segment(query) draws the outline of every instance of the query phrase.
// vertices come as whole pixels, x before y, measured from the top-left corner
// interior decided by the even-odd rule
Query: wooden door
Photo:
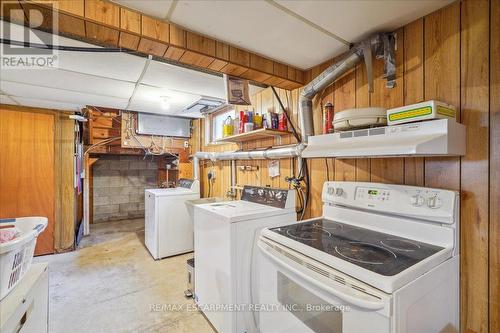
[[[31,216],[42,216],[47,217],[49,222],[48,226],[38,239],[35,253],[36,255],[54,253],[54,227],[56,194],[55,185],[55,118],[54,114],[6,110],[2,108],[0,114],[0,218]]]

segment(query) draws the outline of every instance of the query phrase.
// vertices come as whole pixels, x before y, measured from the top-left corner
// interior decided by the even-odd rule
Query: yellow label
[[[448,117],[455,118],[456,116],[456,114],[455,110],[441,106],[438,105],[437,108],[437,113]]]
[[[431,106],[427,106],[425,107],[402,111],[395,113],[389,115],[389,119],[390,121],[394,121],[419,117],[428,115],[432,114],[432,110]]]

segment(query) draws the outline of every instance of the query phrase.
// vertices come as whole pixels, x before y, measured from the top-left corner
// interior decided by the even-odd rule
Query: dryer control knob
[[[416,194],[417,195],[413,195],[410,200],[412,205],[416,207],[422,206],[423,205],[425,201],[422,195]]]
[[[436,209],[441,207],[442,203],[441,199],[440,198],[436,196],[432,196],[427,199],[427,206],[432,209]]]
[[[328,187],[327,192],[329,195],[333,195],[335,192],[335,188],[333,187]]]
[[[344,192],[342,188],[336,188],[335,191],[335,195],[337,196],[341,196]]]

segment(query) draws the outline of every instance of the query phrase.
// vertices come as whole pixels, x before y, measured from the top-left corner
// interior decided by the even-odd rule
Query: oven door
[[[391,296],[384,293],[299,253],[265,238],[260,238],[259,247],[262,255],[260,259],[261,266],[259,284],[259,328],[261,333],[357,333],[361,332],[382,333],[391,332]]]

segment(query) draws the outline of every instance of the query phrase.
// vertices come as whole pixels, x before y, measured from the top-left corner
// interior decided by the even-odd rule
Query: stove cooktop
[[[271,229],[270,230],[281,235],[317,249],[361,267],[385,276],[393,276],[412,266],[426,258],[444,249],[444,248],[393,235],[387,234],[326,219],[318,219],[310,221]]]

